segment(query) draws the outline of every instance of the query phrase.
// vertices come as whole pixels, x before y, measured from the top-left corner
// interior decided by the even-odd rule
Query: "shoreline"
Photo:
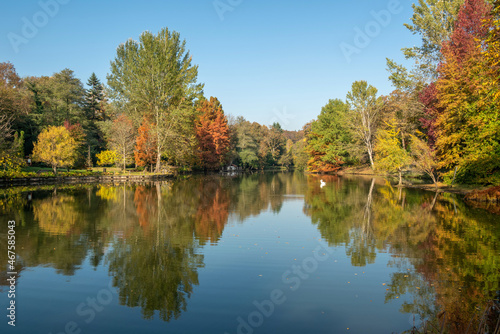
[[[151,173],[149,174],[119,174],[97,175],[73,176],[30,177],[18,178],[0,178],[0,188],[4,188],[20,186],[27,186],[77,184],[108,183],[136,182],[165,180],[178,178],[181,174],[174,173],[162,174]],[[403,188],[419,189],[427,191],[451,193],[464,196],[471,193],[480,191],[490,188],[485,186],[473,185],[458,185],[450,186],[442,183],[438,183],[438,189],[433,183],[411,183],[407,178],[403,180]],[[374,177],[386,179],[393,176],[388,174],[384,174],[373,172],[369,166],[361,166],[359,167],[351,167],[341,170],[336,174],[342,176],[347,176]],[[231,172],[224,172],[222,173],[213,173],[218,175],[231,174]],[[195,172],[189,172],[185,174],[199,174]],[[271,169],[267,171],[275,172],[276,170]],[[246,172],[244,171],[238,171],[236,173]]]
[[[449,185],[439,182],[437,187],[432,183],[413,183],[408,179],[416,179],[425,182],[424,179],[412,177],[403,177],[403,182],[402,187],[406,188],[417,189],[434,192],[439,192],[450,193],[465,196],[474,192],[479,192],[489,188],[488,186],[478,185]],[[386,174],[374,172],[369,166],[360,166],[356,167],[349,167],[338,172],[338,175],[345,175],[378,177],[387,179],[394,176],[390,174]]]
[[[4,188],[12,186],[30,186],[47,185],[70,184],[108,183],[138,181],[151,181],[171,179],[178,177],[174,174],[155,174],[133,175],[122,175],[119,174],[115,175],[106,175],[84,176],[75,176],[41,177],[11,178],[13,179],[4,178],[0,178],[0,188]]]

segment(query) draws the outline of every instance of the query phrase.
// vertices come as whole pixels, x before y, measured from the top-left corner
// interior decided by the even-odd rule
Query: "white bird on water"
[[[320,186],[321,188],[325,186],[326,184],[321,178],[320,182]]]

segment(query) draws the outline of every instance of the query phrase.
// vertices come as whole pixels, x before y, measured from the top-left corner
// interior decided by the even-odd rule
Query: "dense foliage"
[[[90,167],[96,164],[99,152],[115,152],[117,158],[104,160],[124,168],[131,167],[163,171],[169,166],[215,170],[238,167],[250,169],[277,168],[293,168],[315,173],[333,173],[349,165],[369,163],[372,169],[401,175],[410,168],[428,175],[436,184],[437,180],[492,184],[500,184],[500,115],[497,110],[500,97],[500,12],[498,0],[492,4],[484,0],[422,0],[413,6],[414,14],[406,28],[422,38],[422,44],[403,49],[405,56],[416,63],[410,70],[388,59],[387,64],[395,90],[387,96],[379,96],[376,88],[362,80],[354,82],[345,99],[331,99],[322,109],[318,117],[298,131],[285,131],[279,123],[264,125],[225,113],[221,102],[215,97],[203,97],[203,85],[197,81],[198,68],[179,33],[164,28],[156,34],[144,32],[137,41],[129,40],[119,46],[105,86],[93,72],[85,87],[69,68],[49,76],[20,78],[11,62],[0,63],[0,148],[2,173],[19,172],[31,157],[53,167]],[[56,127],[64,127],[72,158],[56,163],[42,155],[52,153],[40,150],[48,133],[53,132]]]

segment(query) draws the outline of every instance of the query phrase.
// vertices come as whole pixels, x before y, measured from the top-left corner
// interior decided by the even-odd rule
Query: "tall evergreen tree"
[[[104,100],[104,90],[103,86],[100,81],[97,77],[95,73],[92,73],[89,79],[88,78],[87,86],[89,86],[85,93],[85,98],[84,107],[86,114],[87,118],[93,120],[105,120],[105,116],[102,104]]]
[[[60,123],[64,121],[68,121],[72,122],[79,121],[82,109],[81,109],[84,96],[84,89],[80,79],[76,78],[73,71],[66,68],[59,72],[55,73],[51,79],[50,85],[52,92],[52,100],[56,107],[55,114]]]

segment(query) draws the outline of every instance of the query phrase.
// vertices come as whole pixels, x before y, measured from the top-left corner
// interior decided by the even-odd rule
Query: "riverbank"
[[[172,179],[180,175],[178,172],[158,173],[130,172],[123,172],[118,169],[106,172],[97,171],[83,172],[79,175],[74,171],[68,173],[62,172],[55,176],[50,172],[45,172],[36,176],[29,176],[18,178],[0,178],[0,188],[12,186],[30,186],[64,184],[114,183],[125,182],[131,182],[154,181]],[[408,188],[422,189],[427,191],[451,193],[465,196],[468,201],[474,201],[497,202],[500,200],[500,191],[494,192],[496,197],[494,197],[488,187],[477,185],[455,185],[451,186],[443,183],[438,183],[437,187],[431,183],[425,183],[420,174],[411,173],[413,174],[407,174],[403,181],[403,187]],[[394,178],[394,176],[389,174],[374,171],[367,165],[361,166],[347,167],[336,174],[346,176],[350,175],[357,176],[386,178]],[[271,169],[265,171],[277,171],[277,169]],[[188,174],[197,174],[194,172],[188,172]],[[234,172],[222,172],[225,174]],[[239,173],[246,171],[235,171]]]
[[[426,180],[422,178],[422,174],[411,173],[404,176],[403,179],[403,187],[410,188],[420,189],[428,191],[436,192],[436,191],[461,195],[465,196],[469,194],[478,193],[488,190],[489,188],[482,185],[460,185],[462,184],[449,185],[444,183],[438,182],[437,187],[432,183],[425,183]],[[364,165],[360,166],[349,167],[341,170],[338,174],[341,175],[357,175],[388,178],[395,178],[395,176],[386,173],[382,173],[375,171],[373,171],[369,165]],[[468,196],[467,200],[477,200],[478,197]]]
[[[0,187],[36,185],[70,184],[102,183],[128,182],[132,181],[136,182],[141,181],[154,181],[174,178],[175,174],[171,173],[159,174],[152,173],[142,174],[126,174],[111,173],[107,174],[102,174],[79,176],[56,176],[13,178],[0,178]]]

